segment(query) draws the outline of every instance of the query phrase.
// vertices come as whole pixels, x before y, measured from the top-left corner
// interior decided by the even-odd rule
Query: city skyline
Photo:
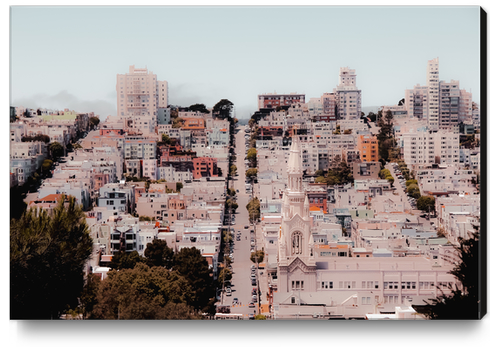
[[[441,81],[460,81],[460,87],[472,93],[474,102],[480,103],[480,39],[479,6],[419,7],[214,7],[49,7],[15,7],[11,8],[10,105],[15,106],[72,109],[81,112],[94,112],[104,119],[109,115],[116,116],[116,75],[127,73],[130,65],[140,68],[146,68],[168,83],[170,105],[185,106],[201,102],[212,108],[221,98],[234,102],[237,118],[246,119],[257,109],[257,95],[264,93],[305,93],[307,101],[337,88],[340,67],[348,67],[356,71],[358,88],[362,91],[362,107],[368,107],[397,104],[404,96],[404,91],[418,84],[426,85],[426,61],[439,57]],[[44,18],[41,26],[35,19],[40,17]],[[46,55],[32,54],[45,51]]]

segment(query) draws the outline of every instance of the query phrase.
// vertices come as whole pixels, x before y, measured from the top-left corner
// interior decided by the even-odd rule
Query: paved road
[[[237,194],[237,200],[238,206],[236,213],[235,225],[231,226],[235,229],[235,242],[233,254],[234,258],[233,268],[232,289],[232,296],[224,296],[224,305],[232,305],[233,298],[237,298],[241,305],[232,307],[231,313],[253,314],[258,312],[258,307],[249,307],[249,304],[252,299],[252,288],[250,276],[252,263],[250,259],[251,247],[250,240],[254,235],[250,228],[246,229],[244,227],[250,225],[246,206],[250,199],[248,193],[245,193],[245,159],[246,149],[245,144],[244,133],[243,128],[236,136],[236,147],[237,159],[236,163],[238,176],[230,183],[230,187],[234,188],[239,191]],[[239,231],[241,235],[241,240],[237,242],[236,238]]]
[[[418,221],[420,223],[425,227],[423,228],[429,229],[434,226],[431,225],[430,222],[434,222],[436,219],[431,217],[430,221],[425,218],[419,217],[419,216],[425,212],[415,209],[417,208],[413,209],[409,203],[407,194],[404,192],[403,187],[400,181],[396,175],[394,168],[392,163],[387,163],[385,167],[390,171],[395,180],[394,185],[398,193],[402,197],[402,201],[409,207],[409,212],[418,217]],[[421,193],[422,195],[422,190]]]

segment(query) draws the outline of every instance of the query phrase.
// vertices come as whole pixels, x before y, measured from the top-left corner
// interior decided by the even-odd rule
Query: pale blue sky
[[[11,7],[10,55],[11,87],[10,104],[14,106],[68,108],[78,111],[94,111],[102,117],[116,114],[116,74],[128,73],[130,65],[147,68],[169,84],[169,100],[171,104],[186,106],[195,103],[203,103],[210,107],[224,97],[234,102],[238,118],[248,118],[257,108],[257,94],[268,92],[287,93],[291,92],[306,93],[306,100],[332,90],[337,86],[339,69],[346,66],[356,70],[358,87],[362,90],[362,103],[364,107],[396,104],[404,95],[404,90],[418,84],[425,85],[426,65],[428,60],[440,57],[440,80],[460,80],[460,87],[472,92],[474,101],[480,102],[480,56],[479,7],[325,7],[305,7]]]

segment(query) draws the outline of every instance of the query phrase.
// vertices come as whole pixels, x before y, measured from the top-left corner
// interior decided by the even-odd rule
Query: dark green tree
[[[78,306],[78,299],[84,286],[83,273],[86,262],[92,253],[92,242],[85,219],[85,215],[81,207],[77,205],[74,197],[69,197],[65,207],[65,196],[62,197],[50,216],[44,209],[40,211],[31,209],[25,213],[17,220],[11,220],[10,229],[10,307],[11,319],[56,319],[69,307],[74,308]]]
[[[146,259],[146,263],[151,267],[156,266],[161,266],[170,269],[172,268],[174,256],[174,252],[171,248],[167,246],[167,241],[157,239],[147,245],[144,254]]]
[[[84,319],[89,319],[94,308],[97,303],[97,295],[101,280],[99,276],[92,274],[88,274],[87,279],[86,277],[85,285],[81,294],[80,299],[80,306]]]
[[[227,99],[221,99],[213,108],[213,113],[217,118],[222,119],[227,119],[231,121],[231,112],[232,114],[234,104],[230,101]]]
[[[94,130],[99,124],[100,123],[100,119],[97,117],[90,117],[89,120],[89,128],[90,130]]]
[[[51,158],[56,161],[64,155],[64,149],[62,145],[58,142],[54,141],[56,142],[52,142],[49,146],[49,150],[51,154]]]
[[[192,300],[193,292],[187,280],[175,271],[170,271],[162,267],[150,267],[140,262],[134,269],[113,270],[108,273],[108,277],[101,282],[97,295],[97,302],[91,314],[91,318],[98,319],[109,319],[113,320],[122,319],[138,320],[143,319],[196,319],[200,318],[189,304]]]
[[[426,306],[420,306],[416,308],[417,312],[424,314],[427,318],[432,319],[462,320],[469,319],[482,319],[482,314],[479,285],[480,275],[479,231],[469,234],[469,238],[465,239],[461,238],[457,239],[459,244],[454,246],[458,259],[455,263],[455,267],[449,272],[461,283],[449,288],[452,290],[448,295],[442,292],[434,299],[430,299]]]
[[[133,251],[129,253],[122,251],[120,251],[113,254],[110,264],[109,262],[109,266],[113,269],[119,270],[124,269],[131,269],[135,267],[137,263],[144,263],[146,258],[141,257],[137,251]]]
[[[215,289],[211,272],[208,263],[199,250],[194,247],[190,248],[183,248],[175,254],[173,270],[174,270],[180,274],[187,280],[195,295],[191,303],[190,304],[197,310],[214,314],[214,303]]]
[[[435,203],[435,198],[432,196],[421,196],[417,201],[417,208],[418,210],[422,210],[427,212],[434,211]]]
[[[209,114],[210,113],[208,109],[206,108],[205,104],[194,104],[188,107],[189,111],[198,112]]]
[[[171,138],[166,134],[162,134],[162,141],[164,145],[170,145],[171,141]]]
[[[218,287],[222,287],[224,282],[231,281],[232,279],[232,271],[228,268],[223,268],[220,272],[219,276],[218,277]]]
[[[264,251],[260,250],[258,250],[256,251],[251,253],[250,260],[255,263],[259,263],[263,262],[265,254],[264,255]]]

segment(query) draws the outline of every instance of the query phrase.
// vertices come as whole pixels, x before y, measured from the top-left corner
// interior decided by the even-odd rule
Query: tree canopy
[[[129,319],[133,320],[142,319],[198,319],[195,310],[188,304],[193,301],[191,286],[182,274],[158,266],[153,267],[140,263],[133,268],[116,271],[110,271],[107,278],[100,283],[96,303],[90,317],[94,319]]]
[[[199,112],[208,114],[210,113],[208,109],[206,108],[205,104],[201,104],[197,103],[198,104],[194,104],[188,107],[189,110],[195,112]]]
[[[65,198],[64,194],[50,216],[45,210],[29,209],[18,219],[11,220],[10,229],[10,299],[11,319],[56,319],[69,307],[74,308],[78,306],[78,299],[84,286],[83,273],[85,264],[92,252],[92,240],[89,234],[84,213],[73,197],[69,197],[65,207]]]
[[[211,274],[208,263],[199,250],[194,247],[190,248],[182,248],[175,256],[173,269],[186,278],[195,294],[190,304],[197,310],[215,314],[214,313],[214,301],[215,291]]]
[[[231,120],[231,112],[232,114],[234,104],[230,101],[227,99],[221,99],[213,108],[213,114],[217,116],[217,118],[222,119],[227,119]]]
[[[258,250],[256,251],[251,253],[250,260],[255,263],[259,263],[263,262],[264,258],[264,251],[260,250]]]
[[[431,210],[433,211],[435,206],[435,198],[432,196],[422,196],[418,198],[417,203],[417,208],[418,210],[422,210],[428,212]]]
[[[92,130],[96,128],[100,122],[100,119],[97,117],[90,117],[89,120],[89,129]]]
[[[449,294],[441,293],[434,299],[430,299],[430,303],[425,306],[420,306],[416,308],[418,312],[423,314],[430,319],[453,319],[457,320],[472,319],[478,319],[482,318],[479,284],[480,276],[480,265],[479,240],[480,236],[478,231],[470,234],[468,239],[458,238],[458,245],[454,246],[458,259],[453,270],[449,272],[461,283],[452,288]]]
[[[49,148],[50,154],[51,152],[51,157],[55,160],[57,160],[63,156],[64,154],[64,149],[62,145],[58,142],[55,141],[55,142],[50,143]]]

